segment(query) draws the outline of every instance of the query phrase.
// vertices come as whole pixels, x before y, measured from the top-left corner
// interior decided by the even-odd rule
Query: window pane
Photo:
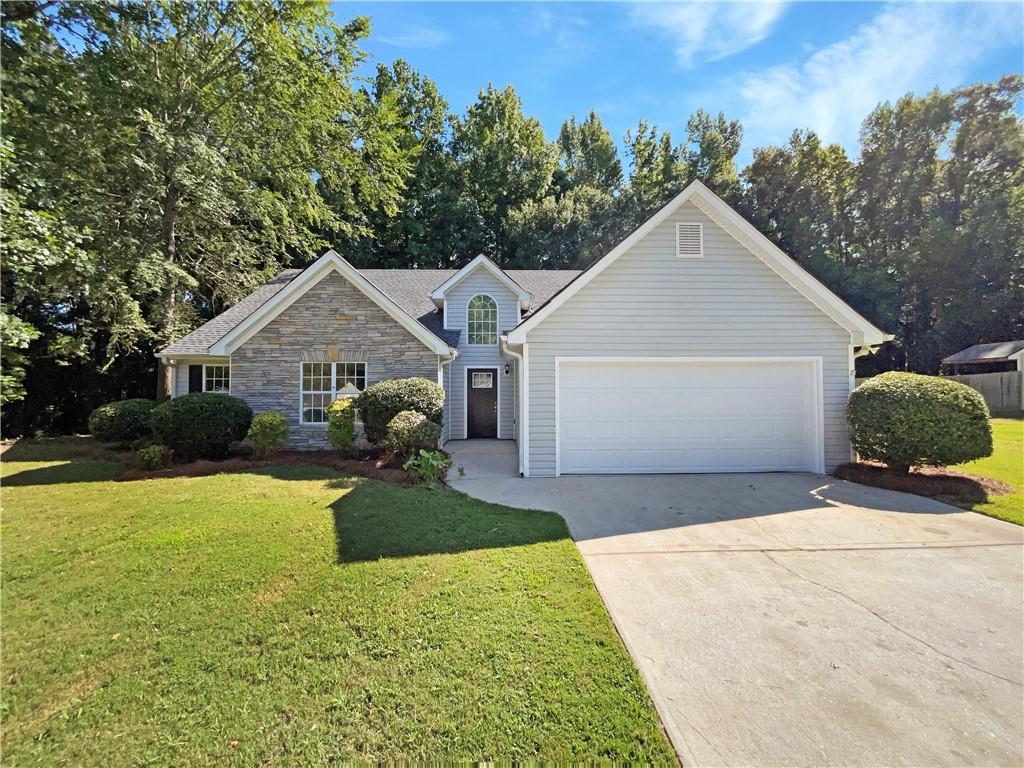
[[[328,393],[319,393],[317,394],[304,394],[302,398],[302,421],[309,423],[322,423],[326,422],[326,409],[330,402],[331,395]]]
[[[206,365],[204,368],[204,391],[211,392],[229,392],[230,386],[230,366],[222,365]]]
[[[359,362],[344,362],[336,364],[336,380],[335,378],[336,391],[340,393],[347,386],[353,387],[360,391],[365,390],[365,363]]]
[[[485,295],[473,296],[468,305],[467,314],[468,344],[497,344],[498,322],[497,306],[493,299]]]

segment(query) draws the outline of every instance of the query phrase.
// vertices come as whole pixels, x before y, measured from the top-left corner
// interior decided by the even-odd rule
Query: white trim
[[[466,347],[482,348],[497,347],[500,342],[500,306],[498,301],[491,295],[483,292],[473,294],[466,300],[465,317]],[[469,315],[469,304],[473,299],[482,296],[486,297],[491,300],[494,305],[495,317],[495,337],[496,341],[492,344],[486,343],[471,343],[470,338]]]
[[[727,231],[751,252],[837,323],[851,332],[857,345],[873,346],[891,340],[892,336],[882,332],[811,275],[699,181],[695,179],[678,195],[591,267],[582,273],[546,304],[507,334],[509,343],[520,344],[525,342],[527,334],[658,226],[665,221],[684,203],[691,200],[706,214]]]
[[[206,370],[210,367],[228,367],[228,388],[227,393],[231,395],[232,372],[230,359],[225,363],[202,363],[203,367],[203,375],[202,392],[213,391],[217,390],[207,390],[206,385]]]
[[[450,328],[448,322],[448,301],[446,296],[443,301],[442,310],[442,325],[445,330],[447,330]]]
[[[601,362],[614,363],[773,363],[812,363],[812,386],[813,390],[810,394],[814,422],[813,467],[810,471],[823,474],[825,470],[825,457],[823,370],[823,356],[696,356],[692,357],[620,356],[556,356],[554,360],[555,402],[554,422],[555,438],[555,477],[560,476],[559,413],[559,383],[561,362],[574,363]]]
[[[675,224],[675,255],[677,259],[690,260],[702,259],[704,255],[703,222],[680,221]],[[697,226],[698,230],[699,250],[697,255],[681,255],[679,247],[680,229],[685,226]]]
[[[447,280],[431,293],[431,298],[438,307],[443,304],[446,292],[452,288],[479,267],[483,267],[493,276],[515,294],[522,309],[528,309],[533,299],[533,294],[528,292],[489,258],[481,254],[476,257]]]
[[[332,272],[336,272],[377,305],[432,351],[440,355],[450,355],[451,351],[448,345],[427,329],[369,281],[348,262],[332,250],[329,250],[268,301],[210,347],[209,354],[214,355],[228,355],[244,343]]]
[[[369,376],[369,367],[367,361],[317,361],[299,361],[299,426],[306,427],[325,427],[328,422],[312,422],[304,420],[303,396],[307,393],[303,388],[303,365],[321,364],[331,366],[330,381],[331,385],[330,390],[331,399],[328,405],[338,399],[336,384],[336,364],[362,364],[364,368],[364,388],[370,385]],[[325,390],[317,390],[316,393],[322,394]]]
[[[501,400],[500,373],[499,366],[495,365],[473,365],[467,364],[464,368],[464,379],[463,383],[464,397],[463,422],[464,427],[463,434],[463,439],[468,439],[468,406],[469,374],[470,370],[494,370],[494,376],[496,407],[496,439],[503,439],[501,432]]]
[[[530,389],[529,374],[529,345],[524,343],[522,347],[523,365],[523,385],[522,396],[523,424],[520,431],[520,436],[523,442],[523,477],[530,477],[530,442],[529,427],[530,423],[529,400]]]

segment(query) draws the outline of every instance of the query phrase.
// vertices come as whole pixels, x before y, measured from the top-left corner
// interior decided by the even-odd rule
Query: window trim
[[[498,346],[500,339],[500,315],[499,304],[495,298],[489,294],[481,292],[473,294],[467,301],[465,313],[466,323],[466,345],[474,347],[494,347]],[[495,340],[493,343],[474,343],[471,341],[470,320],[469,315],[471,301],[481,297],[485,297],[494,303],[495,319],[495,328],[494,332]]]
[[[203,383],[202,392],[219,392],[224,393],[224,390],[207,389],[207,370],[210,368],[227,368],[227,394],[231,393],[231,367],[230,360],[226,363],[203,363]]]
[[[338,398],[336,366],[348,364],[363,366],[364,389],[368,385],[369,367],[367,361],[299,361],[299,426],[327,427],[327,421],[307,421],[304,417],[304,406],[303,402],[305,394],[324,394],[328,390],[305,390],[303,384],[305,365],[330,365],[330,377],[331,387],[329,392],[332,404]],[[347,395],[347,397],[355,397],[355,395]]]

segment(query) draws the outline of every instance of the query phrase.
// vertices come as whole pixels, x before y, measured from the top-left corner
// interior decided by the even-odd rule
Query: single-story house
[[[1012,340],[1000,342],[976,344],[947,357],[942,360],[942,372],[956,374],[992,373],[1024,370],[1024,340]]]
[[[287,415],[293,448],[326,447],[325,408],[336,397],[356,394],[374,381],[419,375],[439,381],[446,393],[442,441],[488,438],[517,441],[522,476],[556,476],[562,474],[781,471],[826,471],[851,458],[843,407],[853,386],[854,357],[891,339],[804,270],[703,184],[695,181],[611,251],[584,271],[503,270],[481,255],[459,270],[358,270],[332,250],[303,270],[287,270],[245,299],[158,353],[174,368],[174,392],[229,391],[258,412],[272,410]]]

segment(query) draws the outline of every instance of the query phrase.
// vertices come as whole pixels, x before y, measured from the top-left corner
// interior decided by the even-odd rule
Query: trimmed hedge
[[[367,439],[377,446],[386,438],[388,425],[393,418],[403,411],[414,411],[421,414],[437,425],[441,424],[445,394],[443,388],[435,382],[425,378],[415,377],[411,378],[387,380],[369,386],[358,398],[356,404],[363,422]]]
[[[413,411],[403,411],[398,414],[389,422],[386,435],[381,445],[391,456],[398,456],[404,459],[414,456],[421,450],[432,451],[437,449],[441,433],[440,426],[426,418],[423,414]]]
[[[283,448],[287,445],[289,430],[286,417],[278,412],[270,411],[257,414],[252,419],[248,432],[247,437],[254,447],[258,456],[262,458],[271,450]]]
[[[333,448],[345,455],[352,455],[355,451],[355,400],[351,398],[339,398],[331,403],[327,408],[328,428],[327,426],[328,438]]]
[[[175,455],[185,459],[202,458],[219,458],[225,456],[230,444],[244,439],[249,429],[253,416],[251,409],[242,400],[223,393],[204,392],[188,394],[168,401],[155,408],[152,413],[152,425],[154,437],[174,451]]]
[[[864,459],[880,461],[899,471],[906,472],[911,466],[922,465],[943,466],[960,463],[991,455],[993,448],[989,410],[981,394],[966,385],[939,377],[899,372],[889,372],[869,379],[851,393],[846,411],[851,441],[858,455]]]
[[[140,438],[148,437],[151,433],[151,413],[156,406],[155,401],[146,399],[129,399],[105,404],[93,410],[88,419],[89,432],[99,440],[106,442],[130,443]]]

